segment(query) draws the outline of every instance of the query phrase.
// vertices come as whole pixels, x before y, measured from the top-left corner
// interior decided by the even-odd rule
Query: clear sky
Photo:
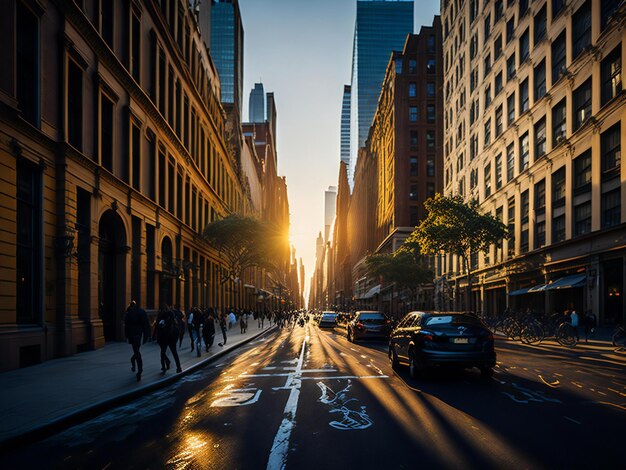
[[[314,270],[316,237],[324,228],[324,191],[331,185],[337,185],[340,156],[340,119],[343,84],[350,84],[352,44],[357,0],[239,0],[244,30],[244,121],[248,116],[248,96],[255,82],[262,81],[266,92],[274,92],[277,111],[277,142],[279,174],[286,176],[291,214],[291,242],[296,248],[296,255],[303,258],[305,268],[305,297],[308,298],[309,282]],[[415,24],[418,31],[420,26],[432,24],[433,16],[439,13],[440,0],[415,0]]]

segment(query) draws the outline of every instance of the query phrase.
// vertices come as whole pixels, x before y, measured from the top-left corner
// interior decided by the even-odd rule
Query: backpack
[[[160,331],[164,334],[174,335],[178,335],[178,330],[176,318],[174,313],[170,311],[164,315],[164,316],[159,322],[158,326]]]

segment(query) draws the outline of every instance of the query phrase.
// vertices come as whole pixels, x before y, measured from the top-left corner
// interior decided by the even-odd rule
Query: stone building
[[[475,274],[473,293],[477,308],[493,314],[508,306],[550,313],[568,308],[592,312],[602,323],[609,324],[624,320],[624,269],[626,250],[624,171],[621,166],[621,145],[625,143],[624,120],[626,116],[621,72],[624,55],[626,5],[619,1],[581,0],[522,1],[470,0],[463,2],[445,0],[441,3],[445,75],[444,94],[445,111],[444,126],[444,192],[478,200],[482,210],[493,214],[508,226],[513,237],[472,260]],[[441,258],[439,271],[450,285],[464,286],[463,274],[466,269],[456,258]]]
[[[0,198],[1,295],[0,310],[0,370],[25,366],[56,357],[101,347],[108,341],[123,340],[123,314],[131,298],[152,312],[161,305],[175,303],[186,309],[194,305],[224,307],[241,301],[241,291],[219,282],[221,263],[217,254],[200,239],[205,224],[232,212],[253,213],[252,200],[243,196],[240,169],[224,145],[225,114],[220,103],[220,81],[188,2],[180,0],[107,1],[89,0],[6,0],[0,20],[0,150],[1,183]]]

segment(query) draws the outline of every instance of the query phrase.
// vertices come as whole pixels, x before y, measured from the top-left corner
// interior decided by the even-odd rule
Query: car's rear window
[[[335,314],[323,314],[322,316],[322,320],[335,320],[337,315]]]
[[[360,313],[358,319],[361,320],[383,320],[385,319],[384,315],[380,313],[376,313],[372,312],[373,313]]]

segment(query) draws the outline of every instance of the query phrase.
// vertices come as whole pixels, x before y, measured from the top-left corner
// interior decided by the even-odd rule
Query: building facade
[[[514,2],[469,0],[468,2],[442,1],[445,82],[444,155],[444,192],[478,200],[482,210],[493,214],[508,226],[512,238],[471,260],[476,274],[473,293],[477,308],[494,314],[509,306],[550,313],[572,307],[580,312],[591,311],[602,323],[611,324],[624,321],[624,272],[626,259],[625,174],[621,164],[621,146],[625,144],[624,119],[626,115],[622,82],[625,37],[625,2],[592,0]],[[452,257],[441,258],[439,271],[448,284],[462,287],[465,267]]]
[[[254,88],[251,90],[249,98],[249,122],[254,123],[260,123],[265,122],[265,95],[264,88],[262,83],[255,83]]]
[[[340,161],[345,163],[349,168],[350,162],[350,113],[351,89],[350,85],[344,85],[344,88],[342,102],[340,128]]]
[[[11,369],[102,346],[107,342],[124,339],[122,315],[132,297],[152,315],[162,304],[178,304],[185,310],[195,305],[222,307],[242,304],[243,290],[218,281],[222,264],[218,254],[201,240],[204,225],[230,213],[253,214],[253,203],[242,191],[240,167],[225,147],[225,113],[220,103],[220,80],[197,25],[197,12],[185,1],[173,0],[130,2],[8,0],[3,8],[0,80],[0,162],[2,173],[0,245],[3,251],[0,273],[2,281],[0,369]]]
[[[329,186],[327,190],[324,193],[324,240],[328,243],[333,221],[335,220],[336,210],[337,190],[337,186]]]
[[[357,0],[352,62],[350,120],[350,154],[349,183],[353,186],[358,149],[365,144],[377,105],[382,83],[391,52],[395,50],[402,50],[407,34],[413,33],[413,1]]]

